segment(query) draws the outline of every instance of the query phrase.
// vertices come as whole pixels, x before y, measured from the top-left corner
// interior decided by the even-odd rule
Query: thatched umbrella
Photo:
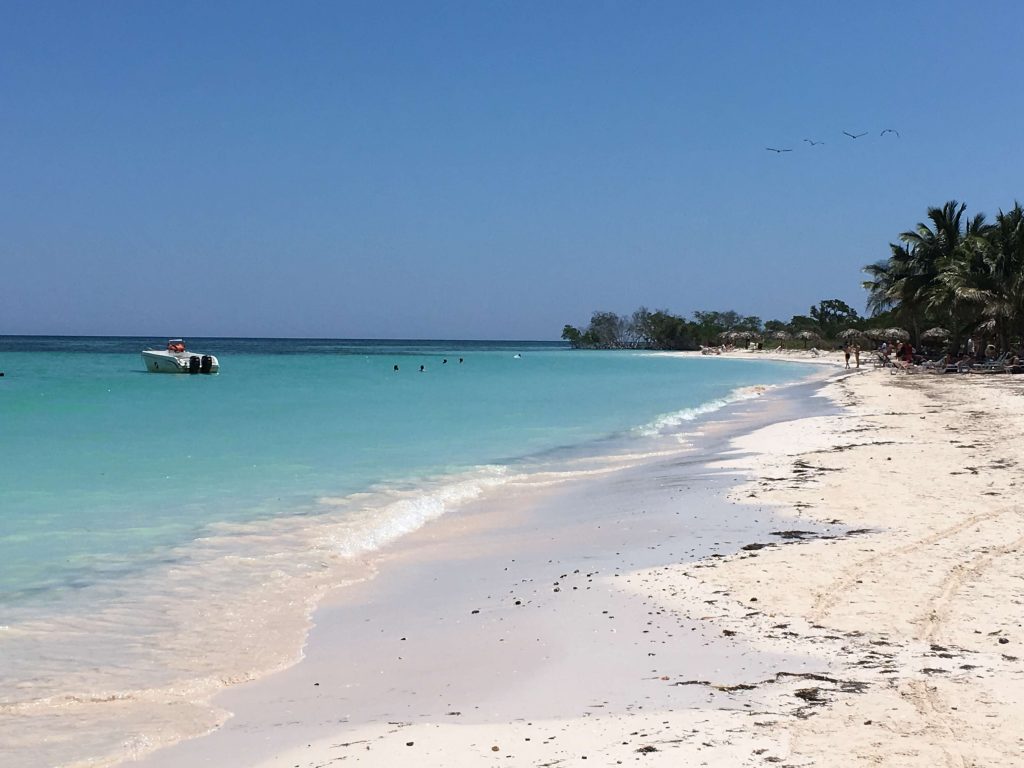
[[[739,342],[747,342],[751,337],[751,332],[744,330],[733,330],[726,333],[725,336],[731,343],[735,344]]]
[[[885,330],[886,337],[890,339],[895,339],[903,341],[906,341],[910,339],[910,334],[906,330],[899,328],[890,328]]]
[[[798,332],[795,336],[796,338],[804,340],[804,348],[808,347],[807,346],[807,341],[813,339],[818,339],[820,338],[819,334],[814,331],[808,330]]]
[[[782,347],[782,342],[792,338],[792,334],[784,330],[778,330],[765,333],[765,339],[774,339],[778,341],[780,350]]]
[[[740,332],[740,337],[746,342],[748,347],[749,347],[752,342],[760,343],[762,339],[762,334],[757,331],[751,330],[744,330]]]
[[[860,338],[865,338],[865,334],[862,330],[854,328],[850,328],[843,331],[838,334],[839,338],[845,341],[851,341]]]
[[[877,328],[873,328],[871,329],[867,329],[864,333],[869,339],[878,340],[884,339],[888,337],[888,330]]]
[[[933,340],[946,339],[952,334],[944,328],[939,327],[935,327],[924,331],[921,335],[921,339],[926,340]]]

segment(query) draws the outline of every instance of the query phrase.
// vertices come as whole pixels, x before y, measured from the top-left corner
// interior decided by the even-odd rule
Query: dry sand
[[[738,417],[763,426],[733,437],[728,425],[707,424],[704,431],[729,437],[731,452],[709,467],[688,463],[686,451],[640,462],[575,486],[525,494],[497,517],[483,505],[429,526],[386,553],[375,579],[320,612],[304,663],[221,702],[239,715],[217,734],[157,754],[145,766],[253,765],[281,768],[342,764],[439,766],[692,765],[723,766],[1018,766],[1024,764],[1024,511],[1018,483],[1024,428],[1024,378],[1004,376],[911,376],[866,369],[825,387],[838,408],[799,418],[760,402]],[[571,510],[556,526],[537,510]]]
[[[686,599],[691,602],[705,592],[724,588],[732,599],[718,621],[760,648],[800,650],[830,659],[832,683],[804,685],[806,704],[775,726],[791,740],[785,762],[798,765],[1013,766],[1024,764],[1024,563],[1024,504],[1019,483],[1024,431],[1024,380],[1008,376],[893,375],[879,369],[830,386],[830,395],[845,406],[843,415],[774,425],[736,442],[760,453],[753,467],[757,479],[734,493],[751,500],[761,497],[796,510],[800,520],[837,520],[860,533],[840,539],[811,539],[758,551],[758,559],[736,558],[700,573]],[[749,612],[749,595],[757,595],[758,613]]]

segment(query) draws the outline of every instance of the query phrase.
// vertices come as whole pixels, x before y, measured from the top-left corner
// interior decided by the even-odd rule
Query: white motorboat
[[[142,357],[148,371],[155,372],[193,374],[213,374],[219,372],[219,363],[215,356],[187,351],[183,339],[170,339],[165,349],[149,349],[141,351]]]

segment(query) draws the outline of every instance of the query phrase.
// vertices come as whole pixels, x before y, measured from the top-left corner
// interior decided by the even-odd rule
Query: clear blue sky
[[[990,215],[1024,197],[1023,7],[1020,3],[822,2],[76,2],[4,2],[0,23],[0,333],[557,339],[564,322],[585,323],[594,309],[732,310],[785,320],[823,298],[842,298],[862,311],[861,266],[887,255],[887,243],[950,197]],[[787,155],[767,152],[765,146],[795,148]],[[841,131],[869,132],[854,142]]]

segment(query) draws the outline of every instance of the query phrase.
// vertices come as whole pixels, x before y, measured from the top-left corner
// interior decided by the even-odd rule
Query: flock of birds
[[[897,139],[901,137],[898,130],[890,128],[886,128],[879,133],[880,137],[884,137],[888,134],[894,134]],[[843,134],[853,140],[866,136],[870,132],[853,133],[843,130]],[[771,151],[777,153],[783,153],[792,152],[794,148],[785,148],[765,147],[766,151]],[[825,141],[817,141],[804,137],[803,141],[807,143],[812,147],[825,144]]]

